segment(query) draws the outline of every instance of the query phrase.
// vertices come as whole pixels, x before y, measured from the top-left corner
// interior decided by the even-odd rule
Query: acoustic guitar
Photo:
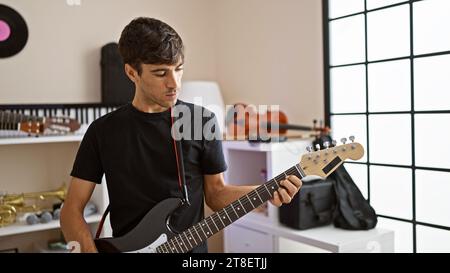
[[[361,144],[352,141],[355,139],[351,137],[352,142],[332,147],[325,143],[325,149],[310,152],[302,156],[300,162],[232,203],[202,220],[197,224],[177,234],[170,226],[170,217],[173,212],[184,205],[182,200],[178,198],[168,198],[155,205],[131,231],[121,237],[101,238],[93,240],[99,252],[123,252],[146,253],[184,253],[188,252],[224,228],[271,199],[274,192],[280,188],[280,182],[289,175],[295,175],[300,178],[313,175],[325,178],[348,159],[357,160],[363,156],[364,150]]]
[[[42,117],[26,115],[7,111],[0,111],[0,130],[15,131],[24,132],[30,135],[41,135],[46,133],[53,134],[64,134],[76,131],[81,127],[80,123],[75,119],[70,118],[66,117]]]

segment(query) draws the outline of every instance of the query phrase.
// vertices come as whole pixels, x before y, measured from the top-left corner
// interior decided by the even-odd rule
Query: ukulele
[[[0,111],[0,130],[16,131],[28,133],[30,135],[39,135],[47,133],[54,133],[63,134],[73,132],[79,129],[81,125],[77,120],[71,118],[65,117],[42,117],[25,115],[17,113],[6,111]]]
[[[300,178],[313,175],[325,178],[329,175],[348,159],[357,160],[363,156],[364,150],[361,144],[354,142],[354,138],[350,137],[351,143],[330,147],[328,143],[324,143],[325,150],[312,151],[302,156],[300,162],[260,186],[254,190],[236,200],[229,205],[207,217],[195,225],[179,233],[175,233],[170,226],[171,213],[185,205],[180,198],[168,198],[155,205],[132,230],[120,237],[100,238],[94,240],[98,252],[123,252],[146,253],[184,253],[188,252],[224,228],[271,199],[274,193],[281,187],[279,182],[289,175],[294,175]]]

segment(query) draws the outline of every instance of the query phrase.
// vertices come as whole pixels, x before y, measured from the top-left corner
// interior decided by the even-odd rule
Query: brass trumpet
[[[0,197],[0,227],[15,223],[18,213],[35,212],[41,211],[43,209],[35,204],[29,205],[25,204],[28,199],[40,201],[48,200],[54,198],[64,201],[66,197],[67,193],[67,189],[64,183],[62,186],[57,189],[53,191],[37,192],[31,193],[11,194],[7,194]]]

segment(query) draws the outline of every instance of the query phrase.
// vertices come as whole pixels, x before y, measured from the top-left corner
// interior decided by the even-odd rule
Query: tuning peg
[[[330,146],[330,143],[327,141],[323,143],[323,145],[327,150]]]
[[[351,135],[353,136],[349,136],[349,139],[352,141],[350,142],[354,142],[355,138],[355,136]]]
[[[346,138],[342,138],[341,141],[344,145],[347,141],[347,139]]]
[[[332,145],[334,148],[337,144],[337,141],[336,140],[332,140]]]
[[[307,146],[306,149],[308,152],[312,152],[312,146]]]
[[[317,151],[321,150],[320,144],[316,144],[316,146],[315,146]]]

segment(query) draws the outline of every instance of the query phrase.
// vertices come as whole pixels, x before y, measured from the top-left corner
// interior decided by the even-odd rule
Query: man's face
[[[132,78],[130,77],[136,85],[137,96],[148,105],[159,106],[162,110],[174,106],[180,93],[182,74],[183,76],[183,61],[181,60],[173,65],[169,65],[163,64],[159,65],[149,64],[141,64],[141,75],[138,75],[136,70]]]

